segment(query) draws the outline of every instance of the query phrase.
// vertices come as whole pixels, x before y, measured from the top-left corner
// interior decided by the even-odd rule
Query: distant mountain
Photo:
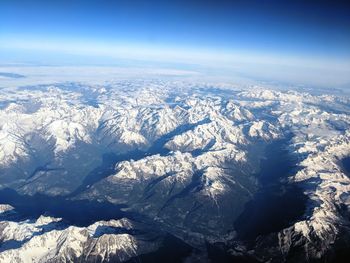
[[[0,79],[3,78],[16,78],[14,79],[20,78],[24,78],[25,76],[20,74],[12,73],[4,72],[0,72]]]

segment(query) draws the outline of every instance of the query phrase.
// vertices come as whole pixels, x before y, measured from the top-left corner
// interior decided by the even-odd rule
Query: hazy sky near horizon
[[[229,66],[237,67],[237,63],[249,64],[248,68],[258,70],[259,66],[267,64],[273,67],[280,65],[296,67],[300,72],[306,67],[339,72],[347,82],[346,76],[350,69],[350,4],[339,1],[268,1],[264,0],[246,1],[211,1],[179,0],[175,1],[117,0],[21,0],[0,0],[0,59],[6,62],[25,60],[56,61],[64,62],[69,57],[80,56],[80,62],[84,60],[84,56],[96,57],[96,61],[114,62],[114,58],[168,61],[210,65],[216,61]]]

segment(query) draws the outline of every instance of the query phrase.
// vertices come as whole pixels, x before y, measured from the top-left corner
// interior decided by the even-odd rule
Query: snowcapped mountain
[[[100,221],[86,227],[68,226],[60,222],[60,219],[42,216],[34,221],[27,220],[18,222],[1,222],[2,236],[2,250],[0,257],[0,262],[66,262],[85,262],[108,261],[116,260],[119,261],[125,261],[140,254],[152,252],[159,247],[160,240],[156,239],[152,240],[147,240],[147,235],[135,235],[136,232],[134,224],[126,219],[105,221]],[[10,249],[14,247],[18,247],[18,249]]]
[[[350,246],[349,235],[350,175],[344,163],[350,155],[350,98],[289,91],[279,91],[256,87],[241,90],[190,82],[151,80],[127,80],[100,85],[69,83],[0,89],[0,219],[0,262],[124,262],[130,260],[156,260],[165,246],[182,248],[176,260],[200,261],[215,260],[211,249],[219,250],[229,259],[247,259],[259,262],[299,262],[303,260],[320,260],[336,258],[338,251]],[[275,215],[276,222],[272,228],[262,214]],[[167,244],[169,235],[177,245]]]

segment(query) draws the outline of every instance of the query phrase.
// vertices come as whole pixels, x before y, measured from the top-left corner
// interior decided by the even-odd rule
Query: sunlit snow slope
[[[0,262],[122,262],[159,251],[170,235],[185,252],[180,256],[192,261],[214,259],[206,244],[220,249],[228,259],[239,257],[254,260],[278,262],[306,259],[321,259],[334,256],[339,249],[349,246],[350,177],[342,161],[350,155],[350,98],[290,91],[277,91],[255,86],[244,89],[224,85],[172,80],[122,80],[99,85],[70,82],[47,85],[9,87],[0,89],[0,234]],[[257,231],[254,235],[257,239],[241,234],[236,222],[257,196],[268,191],[271,186],[271,193],[282,200],[291,187],[297,187],[295,194],[301,196],[302,203],[298,212],[286,217],[271,231]],[[275,143],[288,161],[289,169],[277,168],[275,179],[260,176],[262,161],[269,162],[267,146]],[[265,213],[288,213],[289,206],[282,209]]]

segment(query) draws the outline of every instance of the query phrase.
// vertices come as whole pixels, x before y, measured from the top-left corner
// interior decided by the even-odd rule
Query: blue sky
[[[289,66],[307,66],[346,70],[350,68],[350,5],[339,1],[267,1],[263,0],[255,1],[197,1],[191,0],[165,1],[146,1],[136,0],[132,1],[104,0],[47,0],[43,1],[15,0],[0,0],[0,58],[7,61],[29,58],[35,61],[35,56],[48,61],[53,60],[58,57],[62,58],[61,54],[82,56],[87,55],[102,58],[110,58],[137,59],[172,60],[178,62],[203,63],[209,64],[218,61],[223,64],[247,63],[254,64],[281,64]]]

